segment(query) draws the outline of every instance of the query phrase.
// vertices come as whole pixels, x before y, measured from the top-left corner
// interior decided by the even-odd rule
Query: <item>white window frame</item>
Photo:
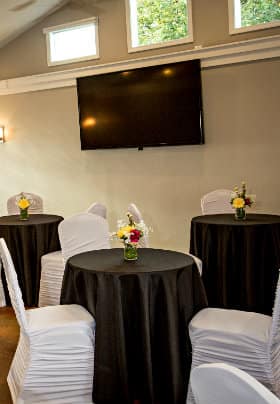
[[[79,20],[72,22],[46,28],[43,29],[43,32],[46,36],[47,50],[47,60],[48,66],[60,65],[78,62],[96,59],[100,58],[99,57],[99,46],[98,23],[98,16],[90,18]],[[90,25],[94,23],[95,33],[95,38],[96,54],[87,56],[73,58],[71,59],[67,59],[59,61],[51,61],[51,53],[50,34],[56,32],[62,31],[66,31],[69,29],[83,26]]]
[[[240,2],[240,0],[228,0],[228,4],[229,26],[229,34],[232,35],[247,32],[261,30],[280,26],[280,20],[278,21],[274,21],[266,23],[259,24],[253,25],[246,27],[241,27],[241,26],[240,12],[238,8],[241,7]],[[240,19],[239,23],[240,27],[235,27],[235,22]]]
[[[135,0],[125,0],[126,14],[126,21],[127,41],[128,53],[130,53],[142,51],[159,48],[166,47],[193,42],[193,34],[192,11],[192,0],[186,0],[187,7],[188,13],[188,36],[176,40],[160,42],[155,44],[145,45],[141,45],[134,47],[132,45],[132,37],[137,34],[137,28],[136,11],[134,5]],[[132,23],[134,19],[134,26]],[[130,6],[132,2],[132,7]]]

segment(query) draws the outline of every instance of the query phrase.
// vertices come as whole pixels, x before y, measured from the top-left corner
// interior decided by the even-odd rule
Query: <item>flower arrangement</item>
[[[20,210],[20,219],[23,220],[27,220],[28,218],[28,208],[30,207],[31,203],[25,196],[22,192],[19,200],[17,204]]]
[[[146,226],[142,220],[140,223],[135,223],[131,214],[127,213],[128,220],[128,224],[120,219],[118,222],[118,230],[115,234],[124,244],[124,258],[127,260],[135,260],[138,258],[137,249],[140,238],[147,234],[148,230]]]
[[[239,219],[244,220],[246,217],[246,213],[245,209],[247,205],[248,206],[251,207],[254,202],[254,201],[252,197],[253,196],[247,195],[246,187],[246,183],[243,181],[241,184],[241,189],[239,189],[236,185],[234,188],[233,194],[230,202],[232,206],[235,210],[235,215],[236,219]]]

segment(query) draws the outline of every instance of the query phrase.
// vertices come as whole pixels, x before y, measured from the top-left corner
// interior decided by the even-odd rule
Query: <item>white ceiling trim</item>
[[[132,69],[141,67],[150,66],[183,61],[194,59],[201,59],[201,67],[205,68],[237,63],[271,58],[280,57],[280,34],[273,36],[265,37],[239,42],[229,43],[205,48],[197,46],[194,49],[148,57],[115,62],[101,65],[91,66],[56,72],[10,79],[0,81],[0,95],[7,95],[72,86],[76,86],[76,78],[99,74]]]

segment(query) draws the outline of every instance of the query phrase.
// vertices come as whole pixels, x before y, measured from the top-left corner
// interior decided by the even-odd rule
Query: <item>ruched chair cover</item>
[[[233,310],[210,308],[203,309],[194,316],[189,325],[189,331],[192,347],[192,369],[202,364],[217,362],[224,362],[230,365],[235,366],[254,377],[280,398],[280,278],[279,276],[272,317],[258,313]],[[188,398],[188,402],[192,403],[192,394],[189,389]]]
[[[107,211],[106,206],[98,202],[94,202],[94,203],[90,205],[86,212],[88,213],[92,213],[102,217],[105,219],[107,218]]]
[[[42,265],[39,298],[39,307],[51,305],[59,304],[62,284],[66,260],[72,256],[82,252],[106,248],[110,248],[109,235],[109,230],[107,220],[100,216],[90,213],[81,213],[64,220],[59,224],[58,230],[62,251],[58,251],[44,255],[41,259]]]
[[[109,231],[108,223],[104,218],[94,214],[88,213],[81,213],[62,221],[58,227],[59,236],[61,245],[63,258],[65,263],[71,257],[80,253],[93,250],[106,249],[110,248]]]
[[[264,386],[251,376],[238,368],[222,363],[215,363],[211,364],[200,365],[192,370],[190,380],[196,404],[270,404],[280,404],[280,400]]]
[[[7,207],[8,215],[14,215],[19,214],[19,209],[17,204],[23,194],[31,203],[30,207],[28,208],[28,212],[31,214],[42,214],[43,212],[43,202],[42,198],[38,195],[31,193],[23,192],[21,193],[13,196],[8,199],[7,203]]]
[[[2,307],[6,306],[6,300],[4,290],[3,283],[1,278],[2,274],[2,263],[0,259],[0,307]]]
[[[141,213],[137,206],[133,203],[130,203],[128,206],[127,210],[133,217],[134,222],[137,223],[143,222],[143,218]]]
[[[201,206],[202,214],[205,215],[213,214],[228,213],[233,213],[234,211],[230,203],[233,192],[233,191],[225,189],[218,189],[208,193],[201,198]]]
[[[92,390],[94,355],[95,321],[88,311],[79,305],[63,305],[32,309],[25,311],[21,293],[13,263],[4,239],[0,239],[0,254],[2,259],[11,300],[20,328],[20,336],[18,344],[9,372],[7,379],[11,394],[13,403],[39,404],[46,403],[55,404],[84,403],[92,403]]]
[[[200,276],[202,276],[203,266],[202,260],[199,258],[189,253],[185,253],[188,255],[193,258],[194,261],[196,265],[199,272]]]
[[[41,275],[40,282],[39,299],[38,303],[39,307],[54,305],[58,305],[60,302],[60,296],[63,277],[65,266],[61,250],[46,254],[41,257]]]

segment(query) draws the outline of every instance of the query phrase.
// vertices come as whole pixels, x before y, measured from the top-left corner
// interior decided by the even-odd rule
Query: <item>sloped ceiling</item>
[[[9,42],[17,37],[41,20],[67,3],[70,0],[0,0],[0,48],[4,46]]]

